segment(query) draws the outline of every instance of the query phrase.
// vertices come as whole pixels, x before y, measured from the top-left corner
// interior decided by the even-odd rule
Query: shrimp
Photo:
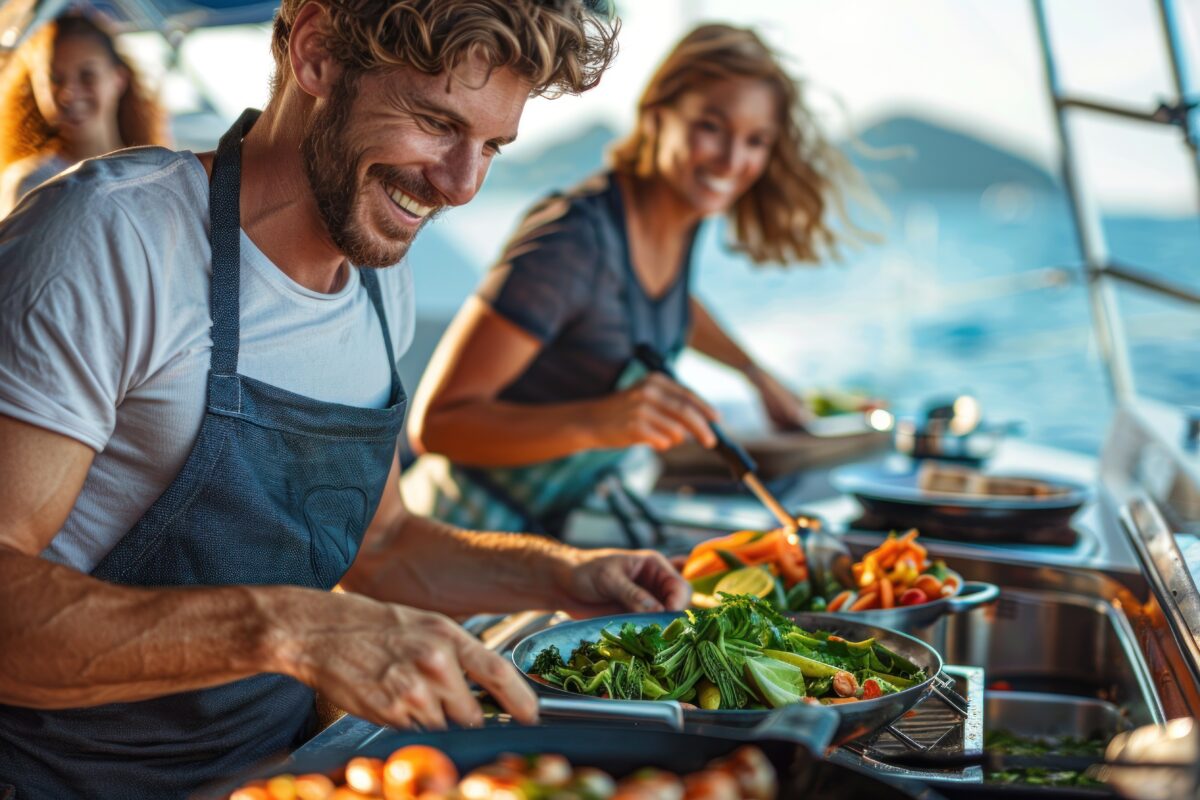
[[[832,687],[836,694],[841,697],[852,697],[856,696],[859,688],[857,680],[852,673],[845,671],[837,671],[832,679]]]

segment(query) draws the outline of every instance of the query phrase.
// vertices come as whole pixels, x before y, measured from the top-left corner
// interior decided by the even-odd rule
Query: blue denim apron
[[[545,462],[515,467],[470,467],[453,463],[440,455],[423,455],[405,475],[402,482],[418,501],[413,504],[414,511],[464,528],[497,531],[525,531],[560,537],[568,514],[583,504],[605,477],[618,476],[629,451],[625,449],[599,449],[582,451]],[[678,328],[666,330],[654,301],[646,296],[634,271],[624,219],[624,207],[620,192],[614,189],[608,195],[609,211],[619,222],[620,235],[615,235],[603,245],[614,250],[623,267],[622,299],[634,347],[645,342],[673,363],[685,348],[690,330],[690,282],[694,230],[686,250],[681,277],[684,307]],[[612,386],[613,393],[631,387],[648,373],[641,363],[631,356]],[[651,306],[649,314],[638,313],[644,303]]]
[[[201,585],[286,584],[330,590],[351,565],[385,488],[406,406],[376,275],[367,269],[359,273],[381,325],[391,374],[391,396],[386,409],[359,408],[310,399],[238,374],[240,237],[239,200],[241,139],[258,115],[249,109],[221,140],[212,170],[210,212],[212,345],[205,417],[193,449],[176,479],[91,574],[112,583],[152,587]],[[86,798],[154,799],[186,797],[196,787],[298,745],[313,731],[313,691],[293,679],[275,674],[262,674],[227,684],[138,702],[53,711],[0,707],[0,784],[16,784],[17,800]]]

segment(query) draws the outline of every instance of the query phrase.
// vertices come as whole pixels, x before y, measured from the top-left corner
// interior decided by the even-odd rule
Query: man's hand
[[[293,676],[322,693],[329,701],[355,715],[380,724],[402,727],[417,725],[431,729],[445,728],[450,721],[467,727],[483,724],[482,712],[466,681],[473,680],[519,721],[532,724],[537,718],[535,696],[519,673],[499,655],[487,649],[446,616],[348,594],[324,594],[299,589],[271,601],[280,603],[276,617],[283,627],[274,644],[278,649],[278,671]]]
[[[573,550],[564,559],[557,580],[563,600],[558,607],[577,616],[597,616],[616,613],[637,612],[677,611],[686,607],[691,597],[691,587],[661,554],[648,550],[636,551],[605,549],[601,550]]]

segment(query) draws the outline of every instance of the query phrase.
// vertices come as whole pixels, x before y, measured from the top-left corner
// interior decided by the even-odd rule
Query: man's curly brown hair
[[[456,68],[472,57],[480,57],[493,69],[510,68],[531,84],[533,97],[579,94],[595,86],[615,55],[618,23],[594,6],[605,7],[606,3],[586,0],[283,0],[274,22],[272,49],[276,64],[271,93],[276,93],[288,72],[288,45],[291,29],[301,7],[308,2],[319,2],[329,11],[329,37],[326,44],[337,61],[352,74],[407,66],[427,74],[453,74]]]

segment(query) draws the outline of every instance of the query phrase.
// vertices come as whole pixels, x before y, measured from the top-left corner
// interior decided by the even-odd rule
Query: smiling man
[[[574,0],[285,0],[275,23],[276,82],[267,109],[242,115],[214,153],[196,155],[146,147],[92,160],[32,193],[0,227],[0,698],[0,792],[15,785],[18,798],[171,798],[295,745],[312,732],[314,688],[344,709],[383,724],[437,726],[482,720],[467,680],[483,685],[520,720],[536,719],[535,699],[519,675],[443,615],[555,606],[583,614],[682,606],[687,586],[657,553],[583,552],[531,537],[469,533],[406,514],[397,491],[396,441],[407,402],[394,365],[413,334],[412,280],[401,260],[419,230],[436,212],[471,200],[500,147],[513,139],[529,95],[589,89],[613,55],[612,29]]]

